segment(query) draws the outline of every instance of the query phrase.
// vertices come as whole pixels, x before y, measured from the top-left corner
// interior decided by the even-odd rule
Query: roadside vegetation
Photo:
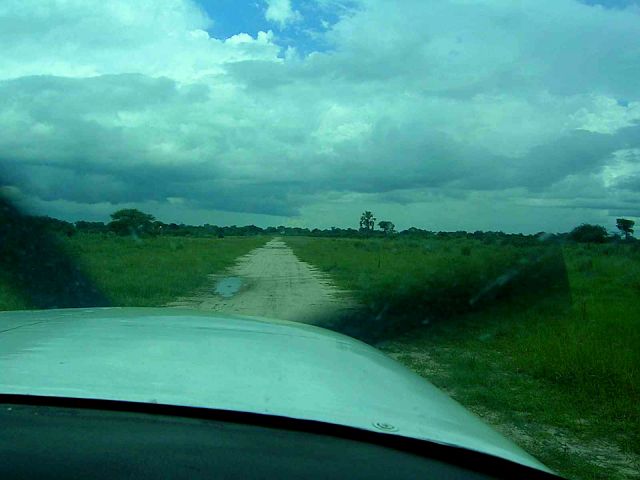
[[[363,318],[357,322],[352,321],[336,327],[351,335],[370,342],[386,338],[414,327],[445,319],[453,320],[463,314],[484,309],[498,302],[510,301],[527,305],[552,295],[566,309],[570,303],[568,278],[561,250],[557,243],[541,241],[535,237],[508,237],[488,236],[481,240],[453,235],[445,237],[435,235],[429,238],[391,238],[332,239],[286,238],[287,242],[302,259],[330,273],[343,289],[352,292],[363,307]]]
[[[639,472],[640,438],[640,247],[636,242],[601,243],[513,238],[508,239],[439,238],[436,234],[429,238],[386,238],[348,239],[286,238],[298,256],[331,274],[340,287],[350,291],[363,305],[365,313],[336,328],[375,344],[452,395],[554,469],[571,478],[632,478]]]
[[[110,223],[80,221],[75,224],[48,217],[35,217],[24,214],[0,197],[0,255],[3,267],[0,271],[0,310],[9,310],[98,306],[160,306],[192,292],[206,283],[208,275],[221,271],[232,265],[237,258],[266,243],[269,237],[257,234],[256,227],[193,227],[159,222],[151,215],[135,209],[124,209],[113,212]],[[244,236],[226,236],[232,234]]]
[[[71,237],[58,237],[58,243],[61,251],[84,272],[89,279],[107,299],[110,306],[161,306],[202,286],[206,281],[209,274],[221,271],[233,264],[238,257],[264,244],[268,238],[262,236],[215,238],[184,238],[167,236],[140,238],[102,234],[78,234]],[[12,280],[5,275],[0,280],[0,310],[28,309],[32,306],[27,298],[18,290],[11,288]]]
[[[207,275],[221,271],[233,265],[237,258],[264,244],[267,239],[263,236],[215,238],[193,238],[159,237],[134,240],[129,237],[112,237],[88,234],[75,236],[65,242],[69,254],[78,261],[101,291],[105,293],[112,305],[125,306],[159,306],[164,305],[180,296],[190,293],[206,283]]]

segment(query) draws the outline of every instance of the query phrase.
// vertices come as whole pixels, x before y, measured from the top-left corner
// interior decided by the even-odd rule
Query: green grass
[[[29,308],[29,302],[17,291],[11,287],[12,283],[10,278],[3,272],[0,275],[0,310],[23,310]]]
[[[367,240],[286,239],[300,257],[333,274],[339,285],[350,290],[373,313],[376,305],[399,305],[404,301],[426,310],[420,312],[412,307],[412,314],[430,320],[429,325],[393,336],[378,346],[452,395],[555,470],[571,478],[633,478],[640,470],[636,463],[640,454],[640,250],[628,245],[567,245],[562,248],[572,301],[570,306],[559,288],[534,297],[525,293],[545,279],[539,277],[532,282],[520,281],[528,288],[511,290],[510,295],[495,295],[481,306],[469,308],[468,297],[486,277],[490,279],[501,268],[512,268],[518,257],[528,257],[521,247],[488,245],[472,240],[391,241]],[[428,290],[439,281],[438,301],[424,301],[432,297]],[[360,318],[360,328],[368,328],[367,317]],[[485,277],[480,270],[488,269]],[[411,287],[401,285],[405,280]]]
[[[536,243],[522,245],[488,244],[475,240],[443,240],[335,239],[288,238],[287,242],[301,258],[330,273],[341,287],[353,293],[364,307],[369,318],[385,319],[381,322],[363,322],[360,326],[352,323],[348,327],[362,327],[359,332],[349,332],[362,339],[372,341],[371,334],[386,336],[398,330],[405,330],[410,326],[445,318],[451,319],[506,298],[515,298],[521,302],[531,302],[552,292],[568,294],[568,283],[561,252],[557,247]],[[373,332],[376,327],[381,330]]]
[[[63,249],[79,264],[96,285],[115,306],[161,306],[200,287],[205,281],[208,274],[218,272],[232,265],[236,258],[265,243],[267,237],[187,238],[159,237],[137,240],[127,237],[117,237],[98,234],[80,234],[62,241]],[[10,288],[11,278],[0,278],[0,310],[12,310],[29,308],[28,302]]]

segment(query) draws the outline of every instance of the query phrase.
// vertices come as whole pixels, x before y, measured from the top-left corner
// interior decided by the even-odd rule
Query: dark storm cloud
[[[624,178],[620,179],[616,182],[616,187],[623,190],[627,190],[635,192],[640,192],[640,175],[635,174]]]
[[[164,202],[168,199],[175,199],[197,208],[210,208],[233,212],[257,213],[290,216],[298,214],[302,201],[302,188],[294,185],[288,187],[282,184],[238,182],[224,179],[208,178],[202,175],[198,176],[192,171],[193,178],[176,180],[181,175],[174,169],[160,168],[152,166],[144,169],[130,169],[109,173],[87,173],[68,168],[42,166],[21,166],[19,170],[5,169],[0,172],[0,185],[19,185],[23,193],[45,201],[65,200],[85,204],[98,204],[107,201],[114,204],[144,203],[150,201]]]
[[[580,130],[575,131],[555,141],[534,148],[524,157],[517,162],[517,167],[513,167],[510,174],[511,180],[511,186],[523,186],[533,189],[541,189],[549,186],[571,175],[590,173],[598,170],[611,160],[613,153],[619,150],[640,147],[640,125],[623,128],[612,134],[603,134]]]
[[[306,202],[305,196],[332,192],[385,193],[402,190],[453,187],[449,195],[456,196],[460,190],[495,190],[517,187],[542,190],[570,175],[595,171],[602,167],[616,150],[640,146],[640,126],[626,127],[611,135],[577,130],[546,144],[536,146],[522,157],[498,155],[485,148],[464,143],[430,127],[427,119],[404,123],[382,115],[364,139],[345,141],[335,146],[330,157],[309,151],[300,170],[275,181],[267,166],[280,162],[291,166],[301,162],[296,154],[260,148],[262,140],[251,129],[238,136],[238,129],[209,125],[212,133],[205,141],[199,132],[193,139],[176,131],[177,126],[198,120],[201,133],[208,125],[200,116],[180,118],[180,114],[207,111],[208,87],[192,86],[181,89],[169,79],[151,79],[137,74],[93,78],[88,81],[43,77],[14,80],[0,84],[0,98],[20,111],[26,121],[1,135],[0,149],[4,184],[20,185],[26,193],[46,201],[67,200],[82,203],[128,203],[182,198],[199,206],[231,211],[295,216]],[[240,148],[249,152],[260,152],[259,159],[265,168],[238,172],[236,161],[220,162],[230,150]],[[304,147],[308,139],[304,131],[295,129],[273,130],[269,140]],[[174,122],[153,126],[153,115],[172,110]],[[181,146],[178,152],[166,153],[153,149],[157,144],[168,141]],[[128,114],[134,117],[133,125],[123,126],[119,119]],[[44,125],[48,133],[44,137],[32,129],[34,125]],[[149,114],[139,127],[134,118],[142,113]],[[629,181],[618,187],[629,188]]]
[[[338,155],[348,160],[339,171],[334,171],[321,181],[322,188],[369,193],[379,193],[405,189],[453,187],[452,194],[458,189],[479,190],[498,190],[507,188],[522,187],[532,190],[544,189],[571,175],[596,172],[610,160],[613,153],[619,150],[640,147],[640,125],[620,129],[616,134],[604,134],[577,130],[549,143],[534,147],[526,155],[515,157],[493,154],[485,149],[475,148],[454,140],[442,134],[425,131],[422,136],[411,130],[418,127],[377,129],[372,135],[369,144],[359,150],[345,147]]]

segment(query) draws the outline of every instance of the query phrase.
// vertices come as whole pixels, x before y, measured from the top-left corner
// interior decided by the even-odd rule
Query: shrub
[[[570,240],[581,243],[605,243],[608,239],[608,235],[607,230],[603,227],[598,225],[582,224],[571,231],[568,236]]]

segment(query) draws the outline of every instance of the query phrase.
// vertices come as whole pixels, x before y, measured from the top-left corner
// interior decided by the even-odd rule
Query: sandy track
[[[209,285],[190,296],[182,298],[168,306],[184,307],[235,314],[258,316],[317,324],[322,324],[349,313],[356,306],[354,301],[331,284],[328,277],[312,266],[299,260],[291,249],[282,241],[276,238],[261,247],[238,259],[236,265],[223,275],[211,275]],[[241,285],[237,293],[230,295],[219,287],[229,279]],[[228,292],[234,291],[233,284]]]

